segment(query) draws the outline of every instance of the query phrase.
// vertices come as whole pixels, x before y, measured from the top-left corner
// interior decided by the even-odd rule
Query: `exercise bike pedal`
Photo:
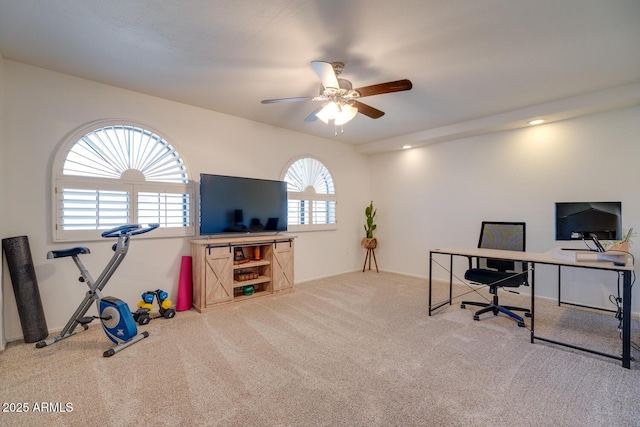
[[[113,317],[109,315],[103,317],[95,316],[79,317],[81,318],[76,319],[76,322],[81,325],[86,327],[91,322],[96,319],[105,320],[109,320]]]
[[[76,318],[76,322],[84,327],[90,323],[96,318],[94,317],[81,317],[77,319]]]

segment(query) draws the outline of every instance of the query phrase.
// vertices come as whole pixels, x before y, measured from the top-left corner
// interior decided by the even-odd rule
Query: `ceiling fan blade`
[[[373,119],[381,118],[385,113],[375,108],[361,102],[355,100],[351,102],[353,106],[357,108],[359,113],[361,113]]]
[[[289,102],[311,101],[314,100],[314,97],[298,97],[294,98],[286,98],[274,99],[262,100],[261,103],[266,104],[274,103]]]
[[[306,117],[304,121],[307,122],[312,122],[318,119],[318,118],[316,114],[325,106],[323,105],[317,108]]]
[[[324,87],[327,88],[340,89],[339,83],[334,70],[332,64],[326,62],[320,61],[312,61],[311,65],[321,81]]]
[[[412,87],[411,81],[407,79],[402,79],[404,80],[399,80],[390,82],[373,85],[360,88],[357,88],[356,91],[360,93],[360,97],[364,97],[369,96],[387,93],[394,92],[410,90]]]

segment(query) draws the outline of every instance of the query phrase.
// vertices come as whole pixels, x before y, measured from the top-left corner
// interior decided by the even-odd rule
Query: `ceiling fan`
[[[271,99],[260,101],[264,104],[288,102],[313,101],[319,101],[324,103],[305,118],[305,122],[312,122],[319,118],[326,123],[333,119],[335,126],[344,124],[360,113],[373,119],[377,119],[383,116],[384,112],[361,102],[357,99],[369,96],[409,90],[413,87],[410,80],[406,79],[372,85],[354,89],[350,81],[338,77],[344,69],[344,64],[340,62],[331,63],[320,61],[312,61],[311,65],[321,81],[320,95],[312,97],[304,97]]]

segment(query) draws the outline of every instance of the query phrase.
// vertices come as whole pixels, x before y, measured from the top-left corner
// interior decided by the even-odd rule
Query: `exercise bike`
[[[103,353],[103,357],[109,357],[149,336],[147,330],[139,334],[133,316],[126,303],[114,297],[103,297],[101,292],[127,254],[131,236],[146,233],[158,228],[159,224],[148,224],[146,228],[139,224],[126,224],[103,232],[101,236],[105,238],[118,238],[117,242],[111,247],[115,253],[95,282],[81,261],[79,255],[90,254],[89,248],[83,247],[78,247],[67,249],[51,251],[46,255],[48,259],[71,257],[80,271],[81,275],[78,280],[87,284],[89,288],[83,300],[59,335],[38,342],[35,348],[42,348],[74,335],[88,329],[88,324],[96,319],[100,319],[104,331],[108,338],[117,345]],[[84,316],[95,300],[99,316]]]

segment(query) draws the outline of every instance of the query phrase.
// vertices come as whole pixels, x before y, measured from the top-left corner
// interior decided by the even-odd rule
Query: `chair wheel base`
[[[524,313],[525,317],[531,318],[532,316],[533,315],[529,312],[526,312]]]
[[[461,304],[460,307],[461,309],[465,309],[466,307],[466,305],[465,304]]]
[[[474,315],[473,318],[473,320],[477,321],[481,320],[480,319],[478,315]]]
[[[524,321],[518,321],[517,325],[520,327],[525,327],[525,325]]]

